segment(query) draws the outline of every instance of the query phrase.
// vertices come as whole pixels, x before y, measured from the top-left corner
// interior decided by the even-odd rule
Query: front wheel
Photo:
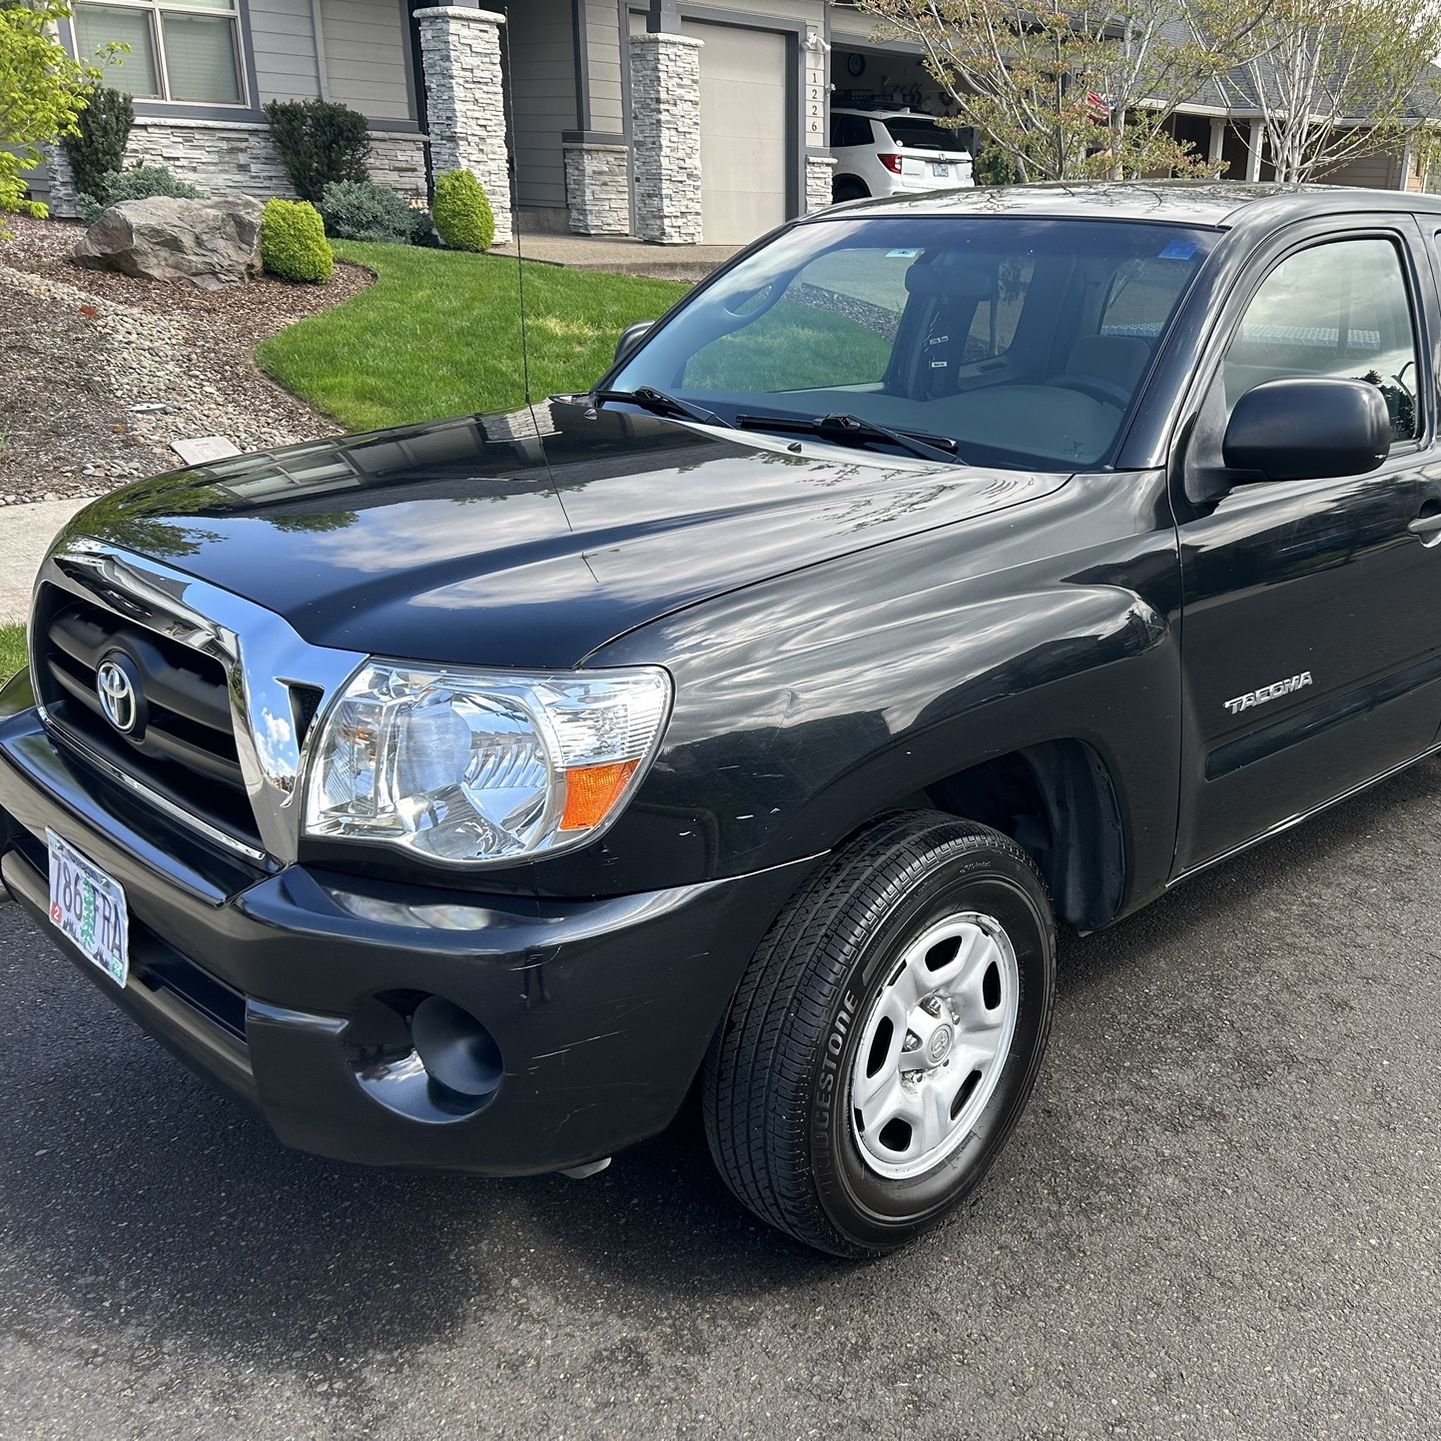
[[[996,831],[934,812],[909,812],[884,818],[852,841],[782,913],[750,964],[706,1060],[703,1096],[708,1142],[717,1165],[734,1194],[762,1219],[819,1250],[847,1257],[876,1257],[903,1245],[940,1221],[974,1187],[1006,1141],[1034,1086],[1048,1036],[1055,991],[1055,927],[1044,883],[1025,851]]]

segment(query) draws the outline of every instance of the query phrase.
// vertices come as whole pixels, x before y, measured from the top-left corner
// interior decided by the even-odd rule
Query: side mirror
[[[1388,455],[1392,437],[1390,415],[1379,387],[1364,381],[1308,377],[1267,381],[1246,392],[1234,406],[1223,440],[1223,461],[1228,470],[1244,473],[1232,477],[1233,483],[1360,476],[1376,469]]]
[[[618,340],[615,352],[615,361],[619,362],[637,345],[642,338],[652,327],[653,322],[640,322],[627,327],[622,333]]]

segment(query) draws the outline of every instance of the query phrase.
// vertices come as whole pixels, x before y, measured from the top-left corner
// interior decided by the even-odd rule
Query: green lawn
[[[379,277],[373,286],[342,305],[294,325],[258,346],[255,359],[268,374],[352,430],[366,430],[466,413],[511,410],[524,401],[519,324],[518,264],[511,259],[394,245],[335,242],[337,258],[370,268]],[[529,263],[524,272],[532,387],[534,396],[585,390],[608,369],[619,333],[630,323],[657,318],[687,290],[685,285]]]
[[[20,625],[0,625],[0,681],[4,681],[22,668],[26,660],[24,627]]]

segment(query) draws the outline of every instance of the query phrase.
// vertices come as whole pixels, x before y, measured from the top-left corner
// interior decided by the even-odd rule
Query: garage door
[[[682,31],[705,42],[700,56],[703,234],[708,243],[745,243],[787,219],[787,182],[790,166],[787,138],[787,73],[785,36],[776,33],[703,22],[683,21]]]

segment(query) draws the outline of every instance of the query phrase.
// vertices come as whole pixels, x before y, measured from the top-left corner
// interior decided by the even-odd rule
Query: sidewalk
[[[581,236],[575,234],[527,231],[520,236],[519,249],[526,260],[560,265],[574,269],[604,271],[642,277],[699,281],[743,248],[738,245],[669,245],[653,244],[626,237]],[[492,255],[515,256],[515,241],[492,249]]]
[[[48,545],[64,524],[89,501],[83,498],[12,505],[0,507],[0,625],[24,621],[28,613],[33,581]]]

